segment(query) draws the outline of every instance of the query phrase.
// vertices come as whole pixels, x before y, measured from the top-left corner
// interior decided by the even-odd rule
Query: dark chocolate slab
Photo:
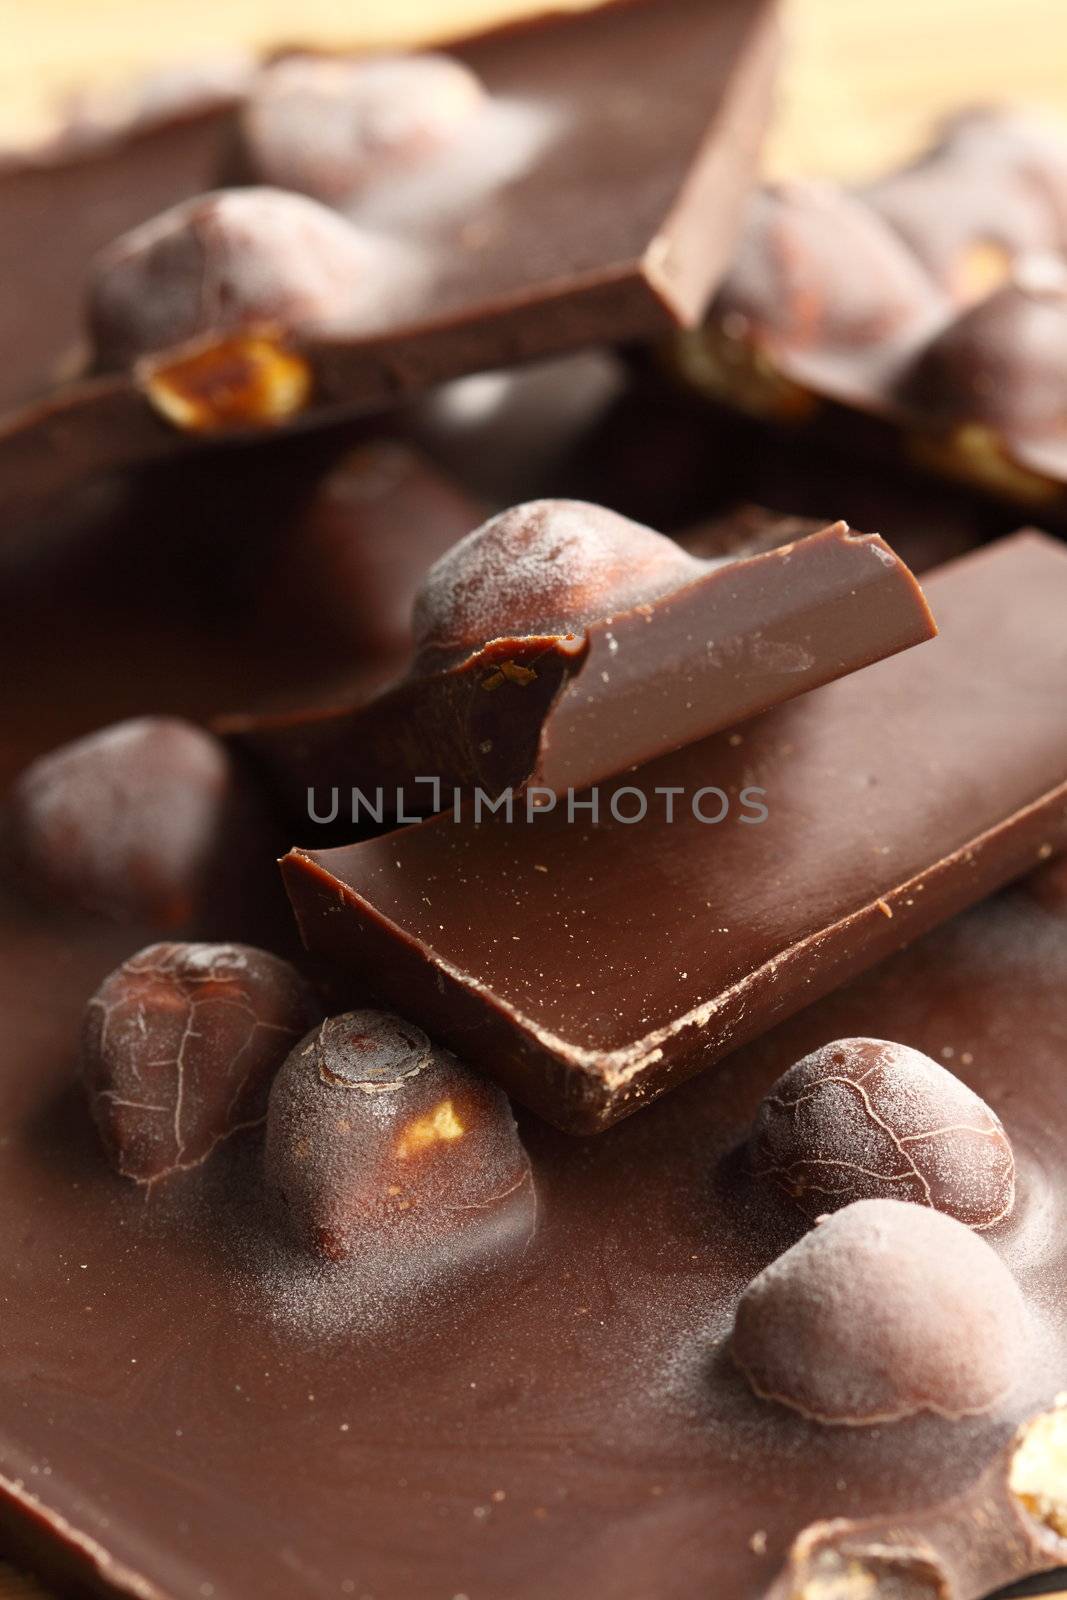
[[[942,631],[937,640],[803,697],[739,730],[686,748],[629,776],[633,793],[613,817],[605,790],[598,827],[588,811],[532,813],[524,805],[480,823],[447,813],[416,828],[342,849],[290,853],[282,867],[306,945],[334,958],[552,1121],[580,1132],[603,1127],[1014,876],[1067,841],[1067,630],[1067,551],[1044,536],[1022,533],[940,570],[925,586]],[[717,827],[696,819],[692,798],[712,784],[726,795],[730,811]],[[755,824],[745,796],[754,787],[769,815]],[[662,789],[682,791],[671,823]],[[713,819],[724,807],[715,794],[699,803]]]
[[[775,0],[617,0],[592,12],[490,33],[452,51],[481,77],[506,125],[461,154],[459,179],[444,169],[433,186],[434,205],[419,186],[388,226],[395,243],[417,260],[424,287],[405,310],[385,308],[352,337],[344,329],[284,337],[286,351],[311,370],[310,408],[289,419],[304,427],[338,411],[373,409],[444,378],[555,351],[651,333],[677,322],[696,322],[727,259],[767,111],[776,47]],[[104,376],[66,384],[0,424],[0,505],[8,510],[86,474],[173,452],[189,441],[150,402],[145,372]],[[512,172],[479,178],[479,162],[498,162],[517,118],[527,150]],[[56,247],[39,226],[19,235],[28,273]],[[233,345],[221,363],[231,380]],[[210,348],[200,373],[214,371]]]

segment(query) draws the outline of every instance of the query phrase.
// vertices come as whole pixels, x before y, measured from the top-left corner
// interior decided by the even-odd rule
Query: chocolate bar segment
[[[248,191],[226,190],[225,143],[211,194],[192,203],[196,188],[174,196],[183,205],[123,239],[98,265],[95,278],[96,375],[59,385],[0,425],[0,505],[9,508],[87,474],[173,452],[195,437],[317,422],[337,412],[375,409],[445,378],[551,352],[644,335],[698,319],[728,257],[766,116],[776,53],[775,0],[617,0],[589,12],[486,34],[453,48],[453,67],[483,87],[442,143],[416,144],[407,164],[360,184],[327,207],[320,182],[300,178],[278,154],[279,137],[292,157],[303,91],[268,92],[284,63],[262,68],[245,109],[246,168],[236,175],[261,201],[250,221]],[[305,127],[324,143],[323,169],[335,139],[337,59],[306,57],[301,71],[323,102]],[[335,268],[321,268],[300,249],[290,222],[296,207]],[[55,245],[27,230],[26,250],[46,255]],[[277,186],[283,178],[316,192],[297,195]],[[189,130],[201,141],[211,133],[200,120]],[[139,217],[143,223],[157,203],[154,189]],[[139,355],[131,367],[114,367],[117,356]]]
[[[1062,431],[1064,353],[1067,349],[1067,137],[1062,127],[1027,113],[990,109],[962,114],[921,160],[853,194],[830,185],[775,185],[752,197],[739,251],[700,336],[680,336],[676,364],[689,383],[706,394],[777,424],[806,425],[831,440],[843,434],[876,460],[909,461],[1018,504],[1040,504],[1061,518],[1067,502],[1067,458]]]
[[[601,795],[596,826],[588,809],[539,814],[520,807],[482,823],[446,815],[404,832],[338,850],[290,853],[282,868],[306,944],[339,960],[547,1118],[576,1132],[601,1129],[1020,872],[1067,838],[1067,752],[1062,731],[1067,674],[1067,552],[1041,535],[1020,534],[943,569],[927,585],[942,632],[928,650],[901,655],[780,708],[744,728],[686,748],[630,776],[626,796]]]
[[[357,789],[388,815],[440,809],[446,789],[481,785],[490,796],[528,784],[548,797],[588,786],[746,719],[836,677],[930,638],[936,629],[922,592],[908,570],[878,536],[853,534],[841,523],[754,556],[701,560],[651,531],[598,507],[563,501],[545,501],[511,509],[479,528],[432,568],[415,602],[416,659],[408,676],[381,696],[356,708],[224,721],[221,725],[261,766],[306,826],[309,799]],[[440,782],[436,800],[414,786],[433,777]]]

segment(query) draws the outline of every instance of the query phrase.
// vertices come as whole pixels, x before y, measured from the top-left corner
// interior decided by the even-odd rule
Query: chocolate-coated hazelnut
[[[172,717],[127,720],[70,743],[33,762],[15,782],[9,812],[7,847],[17,873],[28,889],[43,898],[114,918],[169,929],[183,927],[195,919],[240,857],[244,857],[256,824],[248,796],[225,745],[203,730]]]
[[[893,1200],[863,1200],[827,1218],[757,1276],[740,1298],[732,1338],[732,1355],[755,1392],[826,1424],[867,1425],[928,1412],[952,1419],[989,1412],[1010,1392],[1026,1365],[1027,1317],[1021,1293],[1009,1270],[988,1243],[955,1219],[927,1208]]]
[[[950,1072],[916,1049],[894,1042],[865,1038],[832,1041],[799,1061],[776,1082],[759,1106],[751,1144],[752,1170],[775,1181],[810,1219],[862,1199],[893,1198],[933,1207],[980,1231],[1008,1216],[1014,1203],[1015,1173],[1012,1149],[999,1119],[985,1102]]]
[[[473,121],[486,96],[477,78],[463,63],[440,54],[362,58],[290,57],[263,70],[244,109],[242,131],[248,157],[260,180],[337,205],[355,198],[370,185],[417,167],[421,160],[448,146]]]
[[[1001,108],[986,108],[964,112],[950,122],[939,142],[916,162],[866,187],[864,196],[955,301],[964,306],[987,296],[1006,278],[1015,262],[1028,253],[1061,250],[1067,241],[1067,140],[1061,127],[1033,113]]]
[[[438,666],[448,657],[460,659],[495,639],[566,635],[610,614],[650,601],[696,578],[705,567],[671,540],[606,508],[573,500],[537,500],[501,512],[461,540],[432,566],[414,603],[413,628],[420,661]]]
[[[1064,369],[1067,362],[1067,270],[1058,259],[1040,257],[1023,260],[1000,289],[953,321],[929,344],[902,383],[902,398],[918,415],[938,423],[982,422],[1006,437],[1046,434],[1061,428],[1065,410]]]
[[[804,349],[815,347],[863,347],[897,334],[910,323],[928,316],[937,303],[936,291],[925,273],[889,227],[870,209],[832,185],[796,182],[761,191],[751,198],[745,230],[732,269],[719,292],[712,314],[712,324],[755,345]]]
[[[121,1174],[145,1183],[200,1164],[225,1137],[264,1120],[270,1083],[291,1046],[315,1014],[307,986],[289,964],[264,951],[243,945],[160,943],[145,948],[109,975],[88,1003],[83,1027],[82,1065],[92,1113],[111,1162]]]
[[[181,203],[114,241],[95,257],[90,276],[88,317],[98,365],[105,368],[128,366],[140,357],[207,336],[263,324],[284,329],[342,316],[380,275],[380,248],[337,214],[306,198],[267,187],[213,192]]]
[[[472,1233],[490,1228],[516,1194],[533,1183],[506,1094],[462,1065],[450,1052],[433,1047],[421,1029],[382,1012],[359,1011],[327,1019],[293,1049],[275,1080],[270,1097],[265,1158],[266,1179],[282,1195],[296,1236],[310,1252],[331,1261],[378,1250],[413,1253],[430,1248],[448,1249]]]

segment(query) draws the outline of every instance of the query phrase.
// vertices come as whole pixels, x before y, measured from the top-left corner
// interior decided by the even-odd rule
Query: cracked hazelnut
[[[122,1174],[144,1184],[202,1163],[222,1139],[264,1120],[271,1079],[315,1012],[305,983],[289,964],[264,951],[243,945],[160,943],[145,948],[108,976],[87,1005],[82,1038],[82,1068],[92,1113],[111,1163]]]
[[[312,375],[309,363],[274,334],[261,330],[231,335],[171,358],[146,358],[137,365],[137,376],[151,404],[168,421],[183,432],[212,434],[279,425],[303,411],[312,393]]]
[[[532,1177],[506,1094],[464,1067],[450,1052],[433,1047],[421,1029],[382,1012],[359,1011],[327,1019],[292,1050],[271,1090],[265,1157],[267,1181],[282,1195],[296,1237],[314,1254],[335,1263],[357,1253],[447,1248],[466,1236],[492,1227],[519,1192],[531,1193]]]
[[[462,62],[437,53],[405,56],[387,55],[359,58],[295,56],[270,65],[259,75],[241,119],[244,143],[254,170],[262,180],[336,205],[354,199],[372,184],[417,168],[424,159],[449,145],[473,122],[486,94],[475,75]]]
[[[951,1073],[918,1050],[890,1041],[854,1037],[831,1042],[796,1063],[767,1093],[757,1113],[751,1146],[753,1172],[776,1182],[811,1220],[861,1199],[896,1198],[937,1209],[981,1231],[1008,1216],[1014,1203],[1015,1171],[1012,1150],[1000,1120],[979,1097]]]
[[[739,1300],[732,1339],[732,1356],[757,1395],[790,1407],[821,1423],[857,1426],[890,1422],[925,1411],[950,1419],[990,1412],[1013,1388],[1026,1362],[1027,1316],[1019,1287],[995,1251],[971,1229],[934,1210],[893,1200],[863,1200],[827,1218],[756,1277]]]
[[[1058,1540],[1067,1540],[1067,1400],[1062,1396],[1054,1408],[1031,1419],[1021,1427],[1012,1451],[1009,1470],[1009,1490],[1031,1518]]]

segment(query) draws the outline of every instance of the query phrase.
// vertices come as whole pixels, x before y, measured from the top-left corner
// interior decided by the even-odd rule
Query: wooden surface
[[[786,15],[788,56],[765,163],[772,175],[816,173],[852,178],[870,173],[918,149],[939,117],[965,104],[1007,99],[1044,104],[1067,115],[1067,0],[788,0]],[[0,141],[26,136],[47,125],[58,95],[80,83],[118,84],[139,70],[233,50],[304,40],[342,45],[390,45],[438,40],[495,21],[543,10],[544,0],[0,0]],[[0,1564],[0,1600],[48,1600],[45,1589]],[[1066,1590],[1046,1600],[1067,1600]]]

